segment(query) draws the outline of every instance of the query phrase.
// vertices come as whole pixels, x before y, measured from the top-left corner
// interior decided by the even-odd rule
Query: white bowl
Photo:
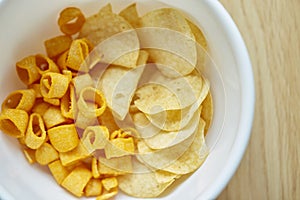
[[[184,11],[202,28],[208,41],[211,57],[213,61],[208,64],[204,71],[206,77],[210,80],[215,109],[212,126],[206,138],[210,150],[210,154],[204,164],[194,173],[178,182],[159,199],[213,199],[217,197],[232,177],[240,162],[247,146],[250,135],[254,110],[254,85],[251,65],[245,44],[236,26],[230,16],[217,0],[161,0],[166,4]],[[0,25],[1,29],[0,48],[0,66],[1,70],[0,79],[0,101],[2,102],[7,95],[15,89],[24,87],[18,79],[15,69],[15,62],[28,55],[44,51],[43,44],[44,40],[59,34],[56,22],[58,14],[65,6],[78,6],[87,14],[94,14],[106,1],[89,0],[73,2],[65,0],[45,1],[34,0],[26,1],[15,1],[1,0],[0,5]],[[0,134],[0,199],[6,200],[17,199],[77,199],[57,185],[46,168],[28,164],[19,148],[17,141],[4,134]],[[125,1],[120,4],[112,4],[117,9],[124,7],[129,2]],[[118,199],[134,199],[123,194],[119,194]]]

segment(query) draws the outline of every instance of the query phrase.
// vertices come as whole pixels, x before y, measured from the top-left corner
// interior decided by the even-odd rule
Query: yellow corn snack
[[[9,109],[19,109],[27,111],[27,112],[31,110],[35,102],[36,96],[35,91],[31,89],[26,89],[22,90],[17,90],[8,95],[2,104],[2,110]]]
[[[77,110],[76,99],[74,86],[70,84],[70,86],[68,90],[64,96],[62,97],[61,102],[60,108],[62,116],[66,117],[64,118],[74,119],[77,114]]]
[[[53,161],[57,160],[59,157],[58,153],[51,144],[47,143],[44,143],[42,146],[35,151],[35,157],[37,162],[42,165],[46,165]]]
[[[98,169],[101,175],[102,174],[112,176],[125,175],[123,174],[131,173],[133,172],[133,168],[131,156],[121,156],[123,157],[114,158],[106,159],[108,158],[99,157],[98,160],[99,160],[98,165]]]
[[[48,109],[51,105],[47,103],[40,99],[37,99],[34,106],[33,107],[31,111],[34,113],[37,113],[41,115],[42,117],[44,114]]]
[[[41,98],[42,96],[40,90],[40,84],[38,83],[33,83],[35,84],[28,85],[28,89],[30,89],[34,90],[35,94],[36,99],[37,98]]]
[[[58,184],[61,184],[63,180],[67,177],[70,172],[67,168],[63,166],[60,160],[57,160],[49,164],[48,165],[50,171]]]
[[[119,127],[115,121],[115,119],[113,115],[111,109],[110,111],[109,107],[106,107],[105,111],[98,117],[98,122],[99,120],[100,125],[105,125],[108,129],[110,133],[111,133],[119,129]]]
[[[38,149],[46,140],[46,132],[44,123],[42,118],[39,114],[35,113],[34,113],[30,115],[30,116],[27,129],[25,136],[25,145],[30,148],[33,149]]]
[[[108,177],[110,178],[105,178],[101,180],[103,187],[108,191],[109,191],[114,188],[116,188],[118,186],[118,182],[116,178],[114,177]]]
[[[60,104],[60,99],[56,98],[45,98],[44,96],[43,101],[50,104],[54,106],[59,106]]]
[[[89,157],[90,157],[90,155],[88,151],[86,149],[82,143],[83,142],[79,142],[78,146],[74,149],[70,151],[63,153],[59,153],[60,159],[62,163],[63,166],[70,166],[79,162]]]
[[[52,72],[54,72],[59,73],[60,71],[58,67],[55,63],[55,62],[50,59],[50,58],[46,56],[41,54],[37,54],[36,56],[35,54],[35,63],[38,70],[41,75],[45,73]]]
[[[104,148],[107,143],[109,138],[109,134],[108,129],[104,126],[90,126],[85,129],[82,137],[81,140],[83,144],[88,151],[90,153],[91,153],[98,149],[104,149]]]
[[[128,137],[130,138],[117,138],[110,140],[110,141],[105,147],[105,154],[107,158],[118,157],[120,157],[126,155],[130,155],[134,153],[134,142],[132,137]]]
[[[67,68],[66,63],[69,51],[68,49],[67,51],[66,51],[59,56],[57,60],[57,64],[61,71],[62,70],[67,70]]]
[[[9,135],[16,138],[20,138],[24,136],[25,134],[29,118],[29,117],[26,111],[17,109],[4,109],[0,115],[0,130]]]
[[[90,75],[87,73],[88,74],[79,75],[73,78],[72,81],[76,89],[76,95],[79,95],[81,90],[87,87],[95,85],[94,84],[94,83]]]
[[[39,80],[41,76],[36,65],[35,56],[30,56],[26,57],[16,63],[16,70],[18,75],[20,79],[24,84],[29,85]]]
[[[110,199],[115,196],[116,196],[118,192],[118,188],[113,189],[112,191],[108,192],[106,192],[96,198],[96,200],[106,200]]]
[[[75,120],[75,123],[76,127],[83,129],[87,128],[88,126],[92,126],[97,125],[98,122],[96,117],[92,118],[89,118],[85,117],[85,116],[82,112],[78,112],[77,116]]]
[[[64,96],[69,86],[70,80],[69,76],[67,75],[60,74],[60,73],[49,72],[43,74],[40,80],[40,87],[42,96],[46,98],[60,98]]]
[[[60,29],[64,34],[68,35],[72,35],[80,31],[85,21],[85,18],[80,9],[79,9],[75,7],[68,7],[61,11],[60,14],[58,21],[58,26],[59,24]],[[76,20],[75,22],[71,22],[74,20]]]
[[[106,108],[106,101],[102,92],[99,90],[92,87],[87,87],[82,90],[81,90],[77,104],[78,106],[78,108],[85,117],[90,118],[94,118],[99,116],[103,113]],[[91,103],[95,105],[95,108],[88,106],[88,103]]]
[[[89,47],[86,40],[84,39],[77,39],[73,41],[70,47],[66,62],[67,69],[68,68],[77,71],[81,71],[86,72],[88,71],[88,67],[85,65],[84,64],[85,59],[89,53]]]
[[[35,150],[31,150],[33,149],[25,148],[27,149],[23,149],[23,152],[25,157],[30,164],[32,164],[36,162],[35,155]]]
[[[65,35],[61,35],[49,39],[44,42],[44,44],[47,54],[50,58],[54,58],[58,56],[63,53],[69,49],[72,42],[72,37]]]
[[[67,152],[73,150],[78,145],[79,141],[79,140],[76,128],[74,124],[70,124],[66,125],[62,125],[49,129],[48,132],[49,139],[54,148],[59,152]]]
[[[92,177],[92,173],[87,168],[80,166],[78,167],[77,167],[65,178],[61,184],[63,187],[73,194],[78,197],[80,197],[83,195],[83,191],[85,187],[91,178]]]
[[[64,116],[63,116],[59,107],[54,106],[51,106],[44,112],[43,117],[44,121],[47,128],[48,129],[61,124],[68,121],[67,120]]]
[[[92,159],[91,166],[92,174],[93,178],[99,178],[100,177],[100,173],[98,167],[98,162],[97,158],[93,157]]]
[[[85,192],[84,190],[86,196],[88,197],[92,196],[96,196],[101,195],[102,191],[102,184],[100,179],[96,179],[92,178],[88,183],[85,188]]]

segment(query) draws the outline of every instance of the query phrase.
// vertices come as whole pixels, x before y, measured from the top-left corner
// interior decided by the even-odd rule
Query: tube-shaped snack
[[[102,92],[99,90],[92,87],[87,87],[81,90],[77,104],[79,110],[82,114],[83,115],[88,118],[93,118],[98,117],[105,111],[106,107],[106,101]],[[94,106],[89,106],[90,103],[94,104]]]
[[[52,98],[62,98],[65,94],[69,86],[69,84],[71,80],[69,76],[70,75],[64,75],[59,73],[49,72],[43,74],[40,80],[41,93],[43,97],[51,99]]]
[[[44,42],[44,44],[47,54],[50,58],[54,58],[60,55],[69,49],[72,42],[72,37],[65,35],[61,35],[49,39]]]
[[[60,29],[64,34],[68,35],[72,35],[80,31],[85,21],[85,18],[83,14],[79,8],[73,7],[68,7],[61,11],[60,14],[58,21],[58,26],[59,24]],[[75,20],[75,22],[72,21]]]
[[[76,99],[74,86],[71,83],[70,86],[68,90],[64,96],[62,97],[61,101],[60,110],[61,108],[61,113],[64,117],[72,119],[74,119],[77,113],[77,110]]]
[[[77,71],[81,71],[86,72],[88,71],[88,67],[85,65],[84,64],[85,58],[88,56],[89,52],[89,47],[86,39],[77,39],[73,41],[70,47],[66,62],[67,69],[68,68]]]
[[[22,90],[17,90],[8,95],[4,101],[2,105],[2,110],[9,109],[19,109],[27,111],[27,112],[31,110],[34,105],[36,98],[36,94],[34,90],[32,89],[26,89]]]
[[[17,109],[7,109],[3,110],[0,116],[0,130],[9,135],[16,138],[20,138],[24,136],[27,128],[28,121],[29,119],[28,114],[26,111]]]
[[[98,149],[104,149],[106,145],[109,141],[109,134],[108,129],[104,126],[88,126],[84,131],[81,140],[84,145],[89,152],[90,153],[91,153]]]
[[[42,74],[50,72],[55,72],[59,73],[60,71],[58,67],[55,63],[54,61],[53,61],[48,57],[42,54],[39,54],[35,55],[35,63],[38,70],[40,74]]]
[[[18,75],[20,79],[24,84],[29,85],[39,80],[41,76],[36,65],[35,56],[30,56],[26,57],[16,63],[16,70]]]
[[[49,139],[54,148],[59,152],[67,152],[73,150],[78,144],[80,140],[79,139],[76,128],[74,124],[69,124],[67,125],[63,125],[52,128],[48,130],[48,133]]]
[[[32,113],[30,116],[28,125],[27,130],[25,136],[25,142],[26,146],[32,149],[38,149],[46,140],[46,132],[44,123],[42,118],[41,115],[40,115],[36,113]]]

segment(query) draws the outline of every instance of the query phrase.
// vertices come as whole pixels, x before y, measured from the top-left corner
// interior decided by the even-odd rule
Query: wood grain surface
[[[218,198],[220,200],[228,199],[233,200],[237,199],[242,200],[253,199],[257,200],[264,199],[272,199],[270,200],[283,199],[292,200],[300,199],[300,0],[263,0],[220,0],[235,21],[246,43],[252,62],[255,77],[256,99],[256,104],[255,115],[251,139],[245,155],[236,173],[228,185]]]

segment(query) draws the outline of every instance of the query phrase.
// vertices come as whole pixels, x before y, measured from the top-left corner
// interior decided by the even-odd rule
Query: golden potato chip
[[[17,109],[6,109],[2,111],[0,115],[0,130],[9,135],[16,138],[22,138],[24,135],[26,131],[29,118],[29,117],[26,111]]]
[[[92,178],[88,183],[85,188],[85,192],[84,190],[86,196],[90,197],[91,196],[97,196],[101,195],[102,191],[102,184],[100,179],[94,179]]]
[[[158,180],[156,175],[154,171],[153,173],[149,168],[144,165],[143,165],[137,161],[134,162],[135,167],[138,172],[121,176],[118,177],[119,187],[123,192],[132,196],[140,198],[147,198],[156,197],[160,195],[167,187],[173,183],[175,179],[174,178],[176,177],[169,178],[169,181],[166,181],[166,178]]]
[[[60,55],[69,49],[71,45],[73,39],[72,38],[72,37],[65,35],[60,35],[46,40],[45,42],[44,40],[44,44],[47,54],[50,58],[54,58]]]
[[[68,125],[62,125],[49,129],[48,132],[49,139],[54,148],[59,152],[67,152],[72,150],[78,146],[79,140],[76,128],[74,124],[70,124]]]
[[[9,109],[19,109],[27,111],[27,112],[31,110],[34,105],[36,98],[36,94],[34,90],[30,89],[27,89],[23,90],[17,90],[9,94],[6,98],[2,104],[2,110]]]
[[[42,118],[39,114],[35,113],[32,113],[30,116],[27,129],[25,136],[25,142],[26,146],[32,149],[38,149],[46,140],[46,132],[44,122]]]
[[[35,56],[29,56],[27,57],[26,57],[16,63],[16,70],[18,75],[20,79],[24,84],[29,85],[39,80],[41,76],[39,72],[37,66],[36,68],[36,63]]]
[[[142,48],[151,48],[148,49],[150,60],[155,63],[162,64],[157,68],[165,75],[171,77],[177,77],[181,75],[186,75],[192,72],[197,62],[197,53],[196,46],[194,41],[194,36],[189,26],[184,17],[180,12],[175,9],[169,8],[162,8],[147,13],[141,17],[141,27],[144,27],[138,31],[140,38]]]
[[[67,177],[70,172],[67,168],[63,166],[60,160],[57,160],[49,164],[48,165],[50,171],[58,184],[61,184],[66,177]]]
[[[206,158],[208,154],[208,149],[205,143],[204,135],[204,131],[205,123],[201,118],[198,130],[196,134],[193,142],[185,152],[176,160],[169,165],[163,168],[163,170],[173,173],[178,174],[186,174],[194,171],[200,167]]]
[[[47,143],[43,143],[43,145],[36,150],[35,153],[35,157],[37,162],[42,165],[46,165],[52,162],[53,161],[57,160],[59,157],[58,153],[51,144]]]
[[[206,135],[209,128],[211,124],[213,116],[213,102],[211,92],[209,92],[204,100],[201,105],[202,105],[202,108],[201,117],[205,122],[204,135]]]
[[[75,7],[68,7],[66,8],[60,12],[60,15],[58,20],[58,24],[62,32],[67,35],[72,35],[80,31],[85,21],[85,18],[80,9]]]
[[[119,13],[119,15],[129,22],[134,28],[139,28],[140,26],[140,19],[138,15],[136,7],[136,3],[134,3],[130,5],[124,9]]]
[[[111,12],[110,4],[106,5],[108,6],[102,8],[98,13],[86,19],[86,21],[82,28],[80,32],[79,38],[87,38],[95,46],[97,46],[97,48],[102,55],[102,62],[111,64],[119,65],[130,68],[135,68],[139,53],[139,40],[135,31],[131,25],[122,17]]]
[[[92,173],[87,169],[84,167],[78,166],[80,167],[77,167],[65,178],[61,184],[63,187],[73,194],[78,197],[80,197],[82,196],[84,192],[83,191],[86,186],[92,177]]]
[[[91,156],[85,147],[82,143],[83,142],[79,142],[79,143],[76,148],[70,151],[64,153],[62,152],[59,153],[59,156],[63,166],[70,166],[80,162],[81,161]]]

